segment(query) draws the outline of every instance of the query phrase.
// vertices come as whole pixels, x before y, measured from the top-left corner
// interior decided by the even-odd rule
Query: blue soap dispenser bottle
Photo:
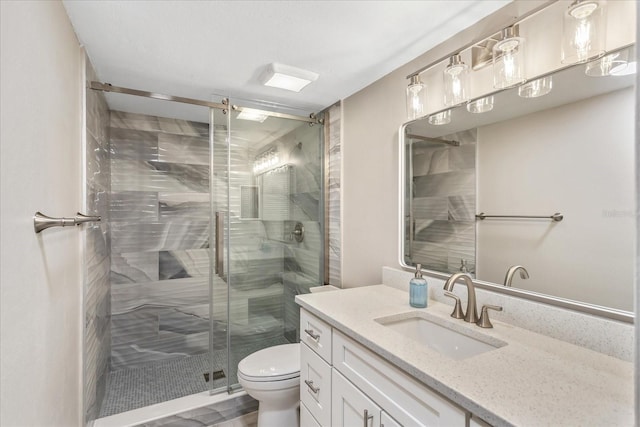
[[[416,308],[427,308],[428,293],[428,289],[427,282],[422,276],[421,269],[421,264],[416,264],[416,270],[415,277],[410,280],[410,306]]]

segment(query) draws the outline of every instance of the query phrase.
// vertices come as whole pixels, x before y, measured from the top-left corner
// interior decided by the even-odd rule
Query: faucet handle
[[[494,328],[489,318],[488,310],[502,311],[504,307],[492,305],[487,304],[482,306],[481,313],[479,320],[475,323],[479,326],[483,328]]]
[[[458,319],[460,319],[464,318],[464,314],[461,305],[461,301],[459,297],[455,294],[451,292],[447,291],[444,291],[444,295],[451,298],[455,300],[455,304],[453,312],[451,313],[451,317]]]

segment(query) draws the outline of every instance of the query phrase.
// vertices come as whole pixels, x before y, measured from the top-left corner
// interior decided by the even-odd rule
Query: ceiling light
[[[412,120],[421,117],[425,114],[426,100],[426,85],[421,82],[419,75],[413,75],[406,90],[406,95],[407,115],[409,120]]]
[[[237,119],[255,121],[262,123],[267,119],[268,115],[264,111],[255,109],[247,108],[243,108],[240,112],[237,117]]]
[[[316,73],[295,67],[277,63],[270,63],[265,69],[258,79],[263,85],[273,87],[279,88],[296,92],[300,92],[305,86],[318,79],[319,75]]]
[[[584,62],[590,59],[601,56],[605,51],[606,21],[604,1],[586,0],[575,0],[564,13],[563,23],[562,63],[567,63]]]
[[[493,50],[493,66],[494,88],[502,89],[516,85],[525,81],[524,72],[524,45],[525,39],[518,36],[518,29],[515,25],[504,29],[501,36],[501,40],[494,45]]]
[[[548,76],[546,77],[534,80],[522,85],[518,88],[518,96],[525,98],[534,98],[543,96],[549,93],[552,89],[552,76]]]
[[[451,56],[449,65],[446,68],[443,73],[444,89],[444,102],[446,106],[454,106],[462,103],[467,100],[468,88],[468,78],[469,66],[463,62],[459,54]]]

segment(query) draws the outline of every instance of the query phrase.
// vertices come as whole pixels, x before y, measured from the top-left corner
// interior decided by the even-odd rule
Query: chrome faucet
[[[471,277],[465,273],[455,273],[447,280],[444,286],[445,295],[456,300],[456,306],[451,316],[457,318],[462,318],[462,312],[459,299],[452,291],[455,284],[458,279],[463,279],[464,282],[467,288],[468,295],[467,302],[467,309],[464,315],[464,321],[471,323],[477,323],[479,319],[478,319],[475,290]]]
[[[520,265],[514,265],[516,266],[511,266],[508,270],[505,277],[504,284],[505,287],[511,287],[512,285],[512,281],[513,277],[518,270],[520,271],[520,277],[523,279],[528,279],[529,277],[528,271],[522,266]]]

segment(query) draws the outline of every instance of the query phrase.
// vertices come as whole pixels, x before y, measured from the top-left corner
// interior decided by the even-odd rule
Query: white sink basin
[[[506,345],[504,342],[476,331],[470,331],[465,328],[443,320],[426,312],[417,311],[375,319],[380,324],[400,334],[418,342],[444,355],[457,360],[463,359],[493,350]]]

